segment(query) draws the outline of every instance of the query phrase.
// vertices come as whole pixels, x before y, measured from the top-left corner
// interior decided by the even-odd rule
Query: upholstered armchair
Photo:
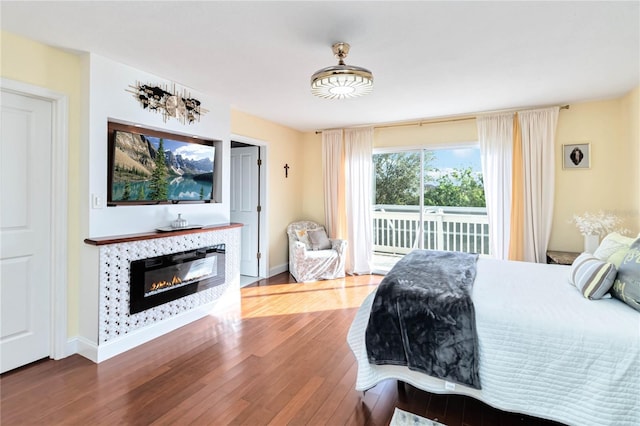
[[[347,241],[339,239],[329,239],[323,226],[311,221],[298,221],[290,224],[287,229],[289,244],[289,271],[297,282],[317,281],[315,280],[340,278],[345,276],[345,262]]]

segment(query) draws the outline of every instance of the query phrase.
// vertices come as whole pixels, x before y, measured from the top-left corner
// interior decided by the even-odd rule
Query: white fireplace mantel
[[[98,266],[98,293],[97,318],[98,332],[95,340],[84,338],[79,341],[78,353],[98,363],[205,316],[214,310],[227,308],[230,304],[239,303],[240,289],[239,283],[240,249],[240,234],[241,224],[224,224],[197,229],[126,235],[84,240],[88,245],[93,246]],[[129,314],[129,278],[131,261],[181,252],[217,244],[226,244],[225,269],[225,283],[223,284],[135,314]]]

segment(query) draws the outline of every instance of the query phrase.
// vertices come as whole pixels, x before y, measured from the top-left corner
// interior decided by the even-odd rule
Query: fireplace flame
[[[155,291],[164,288],[173,286],[182,283],[182,280],[178,277],[174,275],[170,282],[165,280],[157,282],[152,283],[150,289],[150,291]]]

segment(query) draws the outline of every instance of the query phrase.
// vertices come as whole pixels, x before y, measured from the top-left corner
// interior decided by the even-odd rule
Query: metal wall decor
[[[136,82],[136,84],[128,86],[132,89],[126,89],[127,92],[133,93],[134,97],[138,100],[143,108],[163,114],[164,123],[170,117],[178,119],[183,124],[190,124],[201,119],[199,117],[209,111],[201,107],[201,101],[191,97],[191,94],[184,89],[179,94],[176,90],[174,83],[170,91],[166,85],[160,86]]]

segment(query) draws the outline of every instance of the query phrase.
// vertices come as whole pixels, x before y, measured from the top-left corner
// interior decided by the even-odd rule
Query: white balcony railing
[[[374,252],[384,254],[405,254],[419,247],[419,239],[422,239],[424,249],[459,251],[484,254],[489,255],[488,217],[484,208],[453,208],[449,207],[437,208],[425,208],[421,227],[419,211],[415,211],[418,207],[392,206],[376,206],[373,212]]]

